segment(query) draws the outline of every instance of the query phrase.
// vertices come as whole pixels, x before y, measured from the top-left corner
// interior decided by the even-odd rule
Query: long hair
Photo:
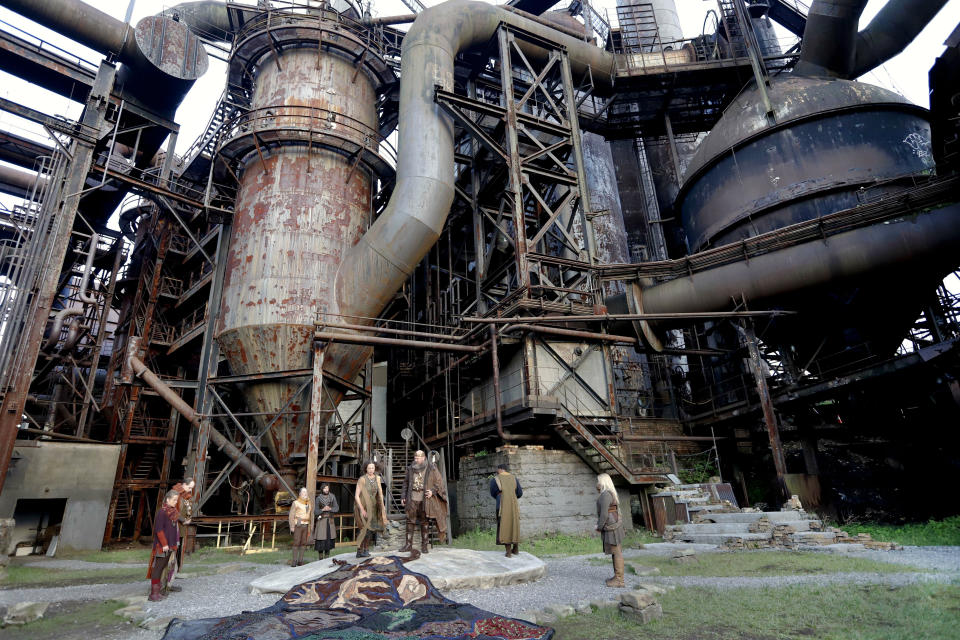
[[[602,473],[597,476],[597,486],[601,491],[610,491],[616,504],[619,504],[619,498],[611,478],[608,473]]]
[[[372,463],[375,467],[375,474],[380,474],[380,465],[376,461],[372,459],[367,459],[363,464],[360,470],[360,478],[366,474],[367,468]]]

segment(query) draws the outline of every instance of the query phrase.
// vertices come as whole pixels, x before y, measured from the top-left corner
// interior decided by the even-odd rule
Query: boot
[[[409,552],[413,550],[413,541],[415,530],[415,524],[408,519],[406,525],[406,536],[405,545],[398,551],[403,552]]]
[[[365,536],[357,553],[357,557],[365,558],[371,555],[368,548],[370,541],[371,534],[369,533],[365,535]]]
[[[429,553],[429,526],[428,522],[424,521],[421,524],[421,550],[423,554]]]
[[[518,543],[514,543],[512,547],[512,555],[517,555],[519,554],[519,550]]]
[[[292,549],[292,554],[291,559],[288,564],[289,566],[293,567],[297,567],[297,557],[298,547],[294,546]]]
[[[156,602],[161,601],[166,597],[161,594],[161,586],[159,582],[151,582],[151,592],[148,598],[149,601]]]
[[[624,575],[624,561],[620,545],[617,545],[612,548],[612,555],[614,571],[614,576],[611,578],[605,581],[605,583],[608,587],[619,588],[625,588]]]
[[[162,589],[163,595],[167,595],[169,593],[182,592],[182,587],[172,584],[168,584]]]
[[[301,566],[304,564],[303,560],[304,550],[303,545],[295,548],[296,563],[295,566]]]
[[[506,550],[505,555],[505,557],[510,558],[512,554],[511,551],[512,545],[510,544],[506,544],[504,545]]]

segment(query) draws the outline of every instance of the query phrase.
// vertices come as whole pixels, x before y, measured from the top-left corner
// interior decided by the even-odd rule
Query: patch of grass
[[[914,640],[918,638],[954,638],[960,621],[960,585],[913,585],[902,587],[878,585],[831,585],[822,587],[802,586],[773,589],[679,589],[658,597],[664,613],[663,618],[642,626],[627,620],[615,608],[564,618],[554,624],[557,640],[623,640],[635,638],[654,640],[763,640],[807,638],[815,640]]]
[[[110,563],[122,563],[141,564],[145,565],[149,560],[151,550],[149,546],[141,547],[121,549],[106,549],[94,552],[61,552],[56,555],[57,559],[67,559],[91,562]]]
[[[73,584],[95,584],[128,582],[140,579],[146,580],[146,563],[145,565],[128,568],[69,570],[37,567],[15,566],[9,566],[6,577],[0,581],[0,587],[4,588],[34,586],[65,586]]]
[[[58,639],[68,637],[97,637],[103,635],[103,631],[118,628],[126,622],[124,618],[114,615],[114,611],[125,606],[122,602],[110,600],[90,602],[57,604],[51,605],[44,617],[39,620],[22,625],[0,629],[0,638],[29,638],[36,640]]]
[[[687,576],[720,577],[746,576],[753,577],[789,575],[812,575],[848,572],[866,572],[883,573],[920,571],[912,567],[881,562],[869,559],[813,552],[750,551],[750,552],[709,553],[697,555],[698,563],[676,564],[669,558],[659,556],[631,558],[626,559],[647,566],[658,567],[662,576]],[[609,564],[606,558],[589,559],[592,564]]]
[[[901,525],[889,525],[872,522],[858,523],[849,523],[836,526],[854,536],[860,533],[869,533],[874,540],[896,542],[902,545],[917,546],[946,545],[956,546],[960,544],[960,514],[939,521],[931,520],[925,523],[913,523]]]
[[[572,535],[560,533],[551,533],[521,539],[520,549],[538,556],[563,556],[602,553],[602,545],[599,535]],[[496,544],[494,528],[467,532],[453,539],[452,547],[479,550],[502,550],[502,546]],[[625,547],[634,547],[642,543],[657,542],[661,540],[643,529],[635,529],[627,532],[624,542]]]

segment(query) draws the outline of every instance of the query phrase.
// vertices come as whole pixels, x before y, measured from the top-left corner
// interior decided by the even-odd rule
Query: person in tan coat
[[[490,495],[497,500],[497,529],[496,540],[498,545],[504,545],[506,549],[505,557],[510,557],[519,553],[519,509],[518,500],[523,494],[522,488],[516,477],[509,473],[507,464],[500,464],[497,469],[497,473],[490,483]]]
[[[388,522],[385,505],[381,477],[377,472],[377,464],[371,461],[364,465],[365,473],[358,479],[355,492],[354,516],[357,530],[357,557],[370,557],[369,547],[377,533],[383,533]]]
[[[293,535],[293,554],[290,565],[294,567],[303,565],[304,548],[310,543],[310,532],[312,520],[312,507],[310,503],[307,488],[300,488],[298,499],[291,503],[288,519],[290,531]]]

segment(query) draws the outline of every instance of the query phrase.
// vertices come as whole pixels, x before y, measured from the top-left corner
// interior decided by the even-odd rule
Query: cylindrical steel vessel
[[[931,169],[930,130],[924,111],[894,92],[867,84],[834,79],[795,76],[772,81],[768,91],[776,110],[775,122],[769,121],[755,90],[746,91],[734,101],[704,141],[688,167],[677,201],[691,252],[728,243],[858,205],[860,187],[872,187],[872,197],[879,196],[877,183]],[[895,192],[903,186],[889,181],[887,188]]]
[[[321,28],[328,39],[338,27],[334,11],[261,17],[262,29],[253,26],[239,37],[231,68],[244,67],[253,75],[250,111],[228,127],[220,152],[236,162],[240,179],[217,337],[233,373],[239,375],[310,368],[315,321],[340,313],[333,290],[337,270],[346,251],[360,238],[370,222],[372,192],[370,162],[363,161],[378,150],[377,80],[351,57],[334,48],[317,49],[316,36]],[[310,398],[305,392],[291,403],[285,415],[271,428],[267,445],[282,466],[306,451]],[[261,413],[264,424],[291,399],[303,379],[250,383],[245,390],[249,411]],[[343,373],[337,364],[345,355],[352,362],[361,348],[343,345],[331,350],[325,369],[339,375]],[[269,37],[287,39],[264,50],[264,32]]]

